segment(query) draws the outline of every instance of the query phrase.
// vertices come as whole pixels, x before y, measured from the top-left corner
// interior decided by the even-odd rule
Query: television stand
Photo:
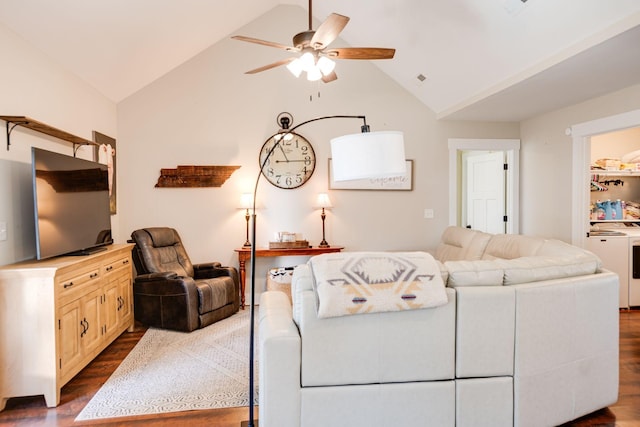
[[[31,260],[0,267],[0,412],[10,397],[43,395],[47,407],[56,407],[60,401],[60,389],[122,333],[126,330],[134,331],[134,316],[133,309],[131,244],[112,244],[100,253],[81,258],[64,256],[39,261]]]
[[[69,253],[65,255],[72,256],[85,256],[94,254],[100,252],[108,250],[107,246],[96,246],[98,247],[94,247],[80,250]]]

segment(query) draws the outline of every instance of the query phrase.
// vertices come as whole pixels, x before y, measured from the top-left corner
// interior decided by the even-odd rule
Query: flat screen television
[[[111,220],[109,202],[108,170],[106,165],[37,148],[32,147],[32,170],[36,240],[36,255],[38,260],[61,255],[83,255],[106,249],[106,245],[113,243],[111,235]]]

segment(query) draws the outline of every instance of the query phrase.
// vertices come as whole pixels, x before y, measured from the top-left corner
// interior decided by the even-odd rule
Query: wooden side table
[[[337,246],[332,246],[330,247],[314,247],[304,248],[282,249],[255,248],[255,258],[266,257],[293,256],[312,256],[327,253],[338,252],[342,251],[345,247]],[[251,248],[239,248],[234,250],[238,255],[240,281],[241,289],[241,306],[244,310],[245,302],[246,263],[251,257]]]

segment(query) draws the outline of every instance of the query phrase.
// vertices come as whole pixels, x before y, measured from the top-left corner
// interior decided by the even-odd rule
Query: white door
[[[504,160],[504,151],[477,152],[470,151],[463,154],[463,170],[466,174],[464,193],[466,196],[464,200],[466,208],[465,223],[467,227],[486,232],[496,234],[505,233],[506,218],[506,207],[505,202],[506,196]]]

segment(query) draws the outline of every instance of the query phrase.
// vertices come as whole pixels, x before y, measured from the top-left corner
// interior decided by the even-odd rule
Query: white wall
[[[283,67],[250,76],[243,72],[289,56],[286,52],[227,39],[220,42],[122,102],[118,106],[119,146],[119,192],[123,234],[148,226],[172,226],[178,230],[194,262],[217,260],[227,264],[238,265],[233,249],[243,245],[245,238],[244,211],[236,209],[241,193],[252,191],[258,171],[258,153],[263,142],[279,129],[275,117],[284,110],[294,115],[295,124],[319,116],[341,114],[366,115],[372,130],[404,130],[407,158],[414,159],[414,189],[410,192],[354,191],[336,190],[328,192],[335,207],[326,215],[327,239],[331,245],[343,245],[350,250],[411,250],[433,248],[448,221],[447,139],[451,137],[518,138],[518,124],[436,122],[435,114],[369,62],[337,61],[338,80],[329,84],[297,80]],[[306,184],[295,190],[276,189],[264,179],[259,183],[258,200],[263,208],[258,211],[258,246],[265,247],[275,231],[301,232],[314,246],[321,241],[320,212],[312,208],[317,193],[328,190],[327,163],[330,155],[329,138],[359,131],[361,121],[337,119],[312,123],[296,131],[312,141],[318,160],[314,175]],[[179,165],[241,165],[221,188],[174,189],[154,187],[161,169]],[[287,43],[292,34],[306,27],[306,12],[298,6],[280,6],[234,33]],[[298,258],[290,260],[258,259],[258,274],[262,278],[269,265],[289,265],[302,261]],[[435,219],[423,219],[424,208],[434,208]]]
[[[640,109],[640,84],[626,89],[527,120],[521,123],[521,233],[554,237],[570,242],[573,221],[584,221],[584,217],[571,218],[571,181],[572,137],[565,134],[565,130],[573,125],[634,110]]]
[[[625,155],[640,150],[640,128],[633,128],[591,137],[591,162],[593,163],[599,159],[610,158],[620,160]]]
[[[114,104],[87,84],[52,61],[4,26],[0,25],[0,49],[3,59],[0,68],[0,80],[2,87],[0,94],[0,115],[23,115],[84,138],[91,139],[93,129],[116,138],[116,108]],[[10,151],[6,150],[5,121],[0,121],[2,128],[0,135],[0,221],[6,221],[8,226],[8,239],[0,242],[0,265],[35,257],[35,237],[30,169],[31,157],[31,147],[35,146],[72,155],[72,145],[68,143],[22,128],[17,128],[12,132]],[[89,149],[82,148],[78,156],[92,158]],[[112,217],[113,227],[117,235],[117,215]]]
[[[414,190],[410,192],[330,191],[334,207],[327,216],[327,241],[354,250],[421,249],[434,247],[443,228],[447,225],[447,139],[451,137],[518,138],[518,124],[436,122],[432,112],[368,62],[344,61],[338,63],[339,80],[328,85],[293,79],[283,67],[251,77],[242,72],[287,56],[287,52],[225,39],[119,104],[118,108],[101,94],[4,27],[0,26],[0,47],[6,60],[0,68],[0,81],[4,82],[0,104],[0,114],[27,116],[90,140],[93,129],[118,139],[118,214],[111,218],[115,241],[124,242],[135,228],[166,224],[178,228],[195,262],[217,260],[237,266],[233,249],[244,242],[244,213],[236,208],[241,193],[251,191],[258,171],[257,156],[263,141],[277,130],[276,115],[284,110],[292,113],[297,123],[314,117],[337,114],[365,114],[373,130],[397,129],[405,132],[407,157],[414,160]],[[266,246],[274,230],[300,231],[315,246],[321,239],[320,213],[312,208],[316,193],[327,190],[327,163],[330,137],[359,131],[359,120],[318,121],[299,130],[313,142],[319,161],[313,178],[297,190],[279,190],[262,180],[259,189],[259,246]],[[0,131],[0,220],[8,223],[8,241],[0,241],[0,265],[35,257],[30,168],[30,146],[71,154],[71,144],[18,127],[13,131],[11,151],[5,151],[6,136]],[[222,188],[194,189],[154,189],[160,168],[181,164],[234,164],[242,166]],[[236,33],[286,42],[293,33],[306,26],[306,13],[302,8],[281,6]],[[435,209],[435,220],[422,218],[425,207]],[[260,260],[261,275],[274,260]],[[90,159],[90,151],[82,148],[78,155]],[[285,265],[301,261],[295,259],[274,261]]]

